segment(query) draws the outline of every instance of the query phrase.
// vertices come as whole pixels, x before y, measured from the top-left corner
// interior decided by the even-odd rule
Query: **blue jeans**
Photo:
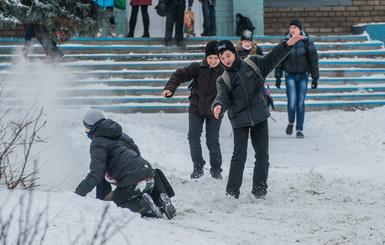
[[[308,73],[298,74],[294,74],[286,73],[285,81],[286,87],[286,93],[288,100],[288,104],[287,106],[289,123],[293,124],[295,121],[295,115],[297,114],[296,126],[296,130],[303,130],[304,119],[305,109],[305,99],[307,90],[308,78]]]
[[[217,30],[216,28],[216,24],[215,5],[215,0],[212,0],[212,3],[210,7],[209,0],[202,0],[202,4],[203,18],[203,24],[204,32],[206,32],[212,35],[216,35]]]

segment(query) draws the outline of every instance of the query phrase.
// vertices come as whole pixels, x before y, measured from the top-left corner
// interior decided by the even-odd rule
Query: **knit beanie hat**
[[[300,20],[298,19],[293,19],[290,24],[290,26],[293,25],[297,26],[301,31],[302,29],[302,24]]]
[[[237,53],[234,46],[232,42],[228,40],[221,40],[221,41],[217,43],[216,48],[216,53],[218,56],[224,52],[224,51],[228,50],[234,53],[235,54]]]
[[[216,55],[216,50],[215,48],[218,42],[219,41],[213,40],[209,42],[208,42],[205,48],[205,56],[207,57],[211,55]]]
[[[250,30],[244,30],[244,31],[241,37],[241,41],[246,40],[252,41],[253,40],[252,33]]]
[[[92,129],[93,125],[99,121],[105,118],[104,117],[104,116],[100,110],[94,109],[90,109],[85,115],[83,121],[84,126],[89,129]]]

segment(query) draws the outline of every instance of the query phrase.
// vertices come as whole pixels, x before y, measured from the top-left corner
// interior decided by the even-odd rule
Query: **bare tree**
[[[0,184],[5,185],[7,188],[12,189],[19,187],[23,189],[32,189],[36,187],[37,171],[36,166],[31,158],[31,151],[33,144],[47,142],[38,135],[39,131],[46,125],[46,121],[43,121],[43,108],[38,109],[31,107],[31,111],[22,110],[15,113],[12,108],[5,108],[1,107],[0,110]],[[0,81],[0,104],[4,105],[3,100],[3,82]]]

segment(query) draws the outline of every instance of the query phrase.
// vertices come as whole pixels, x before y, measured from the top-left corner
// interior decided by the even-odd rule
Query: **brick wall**
[[[21,26],[16,26],[15,28],[7,27],[9,26],[4,26],[0,28],[0,38],[23,38],[24,34],[24,30],[23,26],[19,25]]]
[[[269,7],[264,8],[264,35],[271,36],[281,36],[289,30],[289,26],[291,19],[296,18],[300,19],[303,24],[303,29],[311,35],[329,35],[352,34],[351,29],[353,25],[371,23],[385,22],[385,0],[353,0],[351,6],[334,6],[312,7],[296,7],[274,8]]]
[[[220,36],[235,36],[236,28],[236,14],[240,13],[245,16],[249,17],[253,24],[256,28],[254,32],[255,35],[263,35],[263,0],[221,0],[216,2],[216,10],[217,34]]]

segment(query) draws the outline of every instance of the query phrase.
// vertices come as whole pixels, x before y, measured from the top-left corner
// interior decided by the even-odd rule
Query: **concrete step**
[[[158,61],[129,61],[125,62],[121,61],[96,61],[88,62],[90,61],[78,62],[64,62],[59,65],[73,70],[116,70],[121,70],[131,68],[142,70],[165,69],[170,69],[175,70],[187,66],[193,62],[201,62],[200,58],[193,60],[180,60]],[[378,59],[320,59],[319,64],[320,68],[350,68],[354,67],[377,68],[385,68],[385,61]],[[0,65],[0,70],[5,69],[16,68],[16,66],[9,62],[2,62]],[[27,66],[31,67],[41,65],[41,63],[36,61],[25,64]]]
[[[205,44],[199,45],[188,45],[183,49],[175,46],[169,47],[162,45],[153,45],[149,46],[143,45],[112,45],[108,46],[88,45],[83,45],[65,44],[60,46],[60,48],[65,55],[80,54],[119,54],[136,53],[140,54],[145,53],[167,53],[178,52],[188,53],[199,52],[204,53],[205,48]],[[315,43],[318,51],[343,50],[375,50],[383,48],[383,43],[378,41],[370,41],[372,42],[358,43],[340,43],[342,42],[334,43]],[[24,45],[2,45],[0,48],[0,52],[4,54],[11,54],[22,49]],[[277,43],[260,43],[259,45],[265,53],[268,53],[271,49],[277,45]],[[30,54],[43,54],[44,52],[42,48],[39,44],[35,43],[30,50]]]
[[[110,45],[128,44],[131,45],[164,45],[164,37],[153,37],[151,38],[72,38],[68,43],[74,44],[97,45],[103,45],[101,46]],[[344,36],[309,36],[315,42],[364,42],[368,41],[368,37],[365,35],[348,35]],[[211,40],[221,40],[226,39],[230,40],[234,43],[238,43],[241,37],[221,37],[195,37],[185,38],[184,40],[186,44],[205,44]],[[258,43],[266,43],[264,42],[276,43],[280,42],[284,37],[282,36],[256,36],[252,38]],[[23,45],[25,39],[0,39],[0,45],[14,45],[16,44]],[[36,39],[33,39],[34,42],[37,42]]]

